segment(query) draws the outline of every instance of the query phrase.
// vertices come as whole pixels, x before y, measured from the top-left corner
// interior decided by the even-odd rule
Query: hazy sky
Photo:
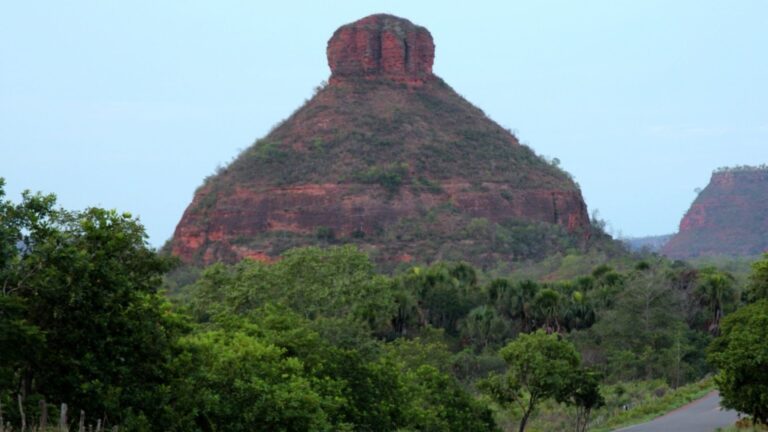
[[[618,234],[637,236],[673,232],[699,187],[705,186],[713,169],[723,165],[768,163],[768,1],[614,1],[302,1],[72,1],[1,1],[0,6],[0,177],[5,177],[7,195],[16,201],[23,188],[56,193],[63,207],[75,210],[94,205],[129,211],[140,216],[155,247],[168,240],[198,184],[218,166],[229,161],[310,97],[314,87],[329,76],[324,49],[335,28],[372,13],[389,12],[429,28],[436,42],[435,73],[501,125],[517,131],[519,138],[541,155],[559,158],[580,184],[590,210],[597,209]]]

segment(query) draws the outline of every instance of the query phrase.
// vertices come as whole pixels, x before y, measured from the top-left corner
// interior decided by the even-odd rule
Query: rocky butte
[[[709,183],[699,194],[681,221],[679,231],[662,249],[662,253],[670,257],[682,259],[703,256],[752,256],[768,251],[768,166],[760,167],[741,167],[718,170],[713,174]]]
[[[551,252],[552,248],[583,246],[589,239],[590,221],[580,190],[568,174],[540,157],[459,95],[432,72],[435,47],[430,31],[400,17],[376,14],[339,28],[327,43],[327,55],[331,73],[328,83],[297,111],[199,187],[177,227],[169,245],[173,254],[190,263],[232,262],[247,257],[269,261],[288,248],[308,244],[356,243],[380,262],[428,262],[438,259],[462,259],[485,264],[508,260],[527,259]]]

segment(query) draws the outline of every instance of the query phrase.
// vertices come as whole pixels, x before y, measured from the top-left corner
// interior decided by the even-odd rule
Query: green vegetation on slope
[[[554,161],[539,156],[436,77],[414,87],[386,79],[347,79],[326,85],[291,116],[205,180],[186,211],[169,247],[186,262],[209,264],[218,261],[232,263],[245,256],[274,257],[293,247],[350,241],[368,248],[377,262],[394,267],[398,261],[416,264],[471,258],[473,264],[489,269],[505,261],[539,260],[551,253],[604,245],[602,236],[593,236],[577,182]]]
[[[46,409],[49,418],[57,418],[59,403],[66,402],[72,414],[84,411],[89,422],[139,431],[275,430],[280,431],[372,430],[491,431],[509,427],[559,431],[570,425],[605,427],[640,418],[691,397],[707,385],[672,393],[711,372],[702,355],[713,334],[723,334],[712,350],[722,390],[749,365],[749,357],[734,355],[757,343],[739,335],[760,337],[760,316],[764,261],[755,264],[748,297],[756,303],[736,312],[742,288],[727,274],[713,268],[699,270],[651,256],[621,270],[600,264],[590,273],[566,280],[546,281],[490,277],[465,262],[406,267],[393,275],[379,273],[368,256],[352,246],[292,249],[272,265],[248,260],[232,265],[214,264],[198,274],[178,274],[173,307],[158,291],[169,263],[147,248],[142,227],[131,215],[96,209],[73,213],[55,208],[53,196],[26,195],[20,204],[0,200],[0,273],[3,291],[0,297],[0,398],[4,420],[16,425],[38,423]],[[653,392],[661,402],[637,403]],[[759,383],[749,395],[763,395]],[[623,415],[622,405],[635,405]]]
[[[467,261],[487,272],[500,275],[509,275],[513,273],[522,278],[569,277],[589,272],[591,268],[608,261],[627,266],[633,259],[620,242],[612,240],[598,228],[591,229],[587,240],[583,232],[570,233],[565,227],[543,222],[527,222],[516,220],[495,223],[485,218],[474,218],[460,212],[450,205],[444,205],[401,220],[390,226],[380,226],[370,234],[356,231],[347,236],[338,235],[331,228],[320,226],[313,233],[301,234],[284,231],[267,232],[257,236],[236,238],[232,243],[254,250],[273,250],[280,253],[296,247],[353,244],[367,250],[379,269],[387,272],[416,265],[427,265],[438,261]]]
[[[418,189],[419,179],[440,180],[458,178],[472,179],[479,184],[484,181],[507,183],[515,187],[532,188],[572,189],[574,184],[570,176],[555,165],[537,156],[530,148],[519,144],[512,134],[492,121],[440,80],[431,81],[419,88],[410,89],[390,80],[361,80],[322,87],[308,102],[244,152],[222,171],[216,181],[225,184],[257,184],[280,185],[311,183],[332,183],[358,180],[370,170],[384,170],[388,165],[409,167],[401,176],[402,184]]]

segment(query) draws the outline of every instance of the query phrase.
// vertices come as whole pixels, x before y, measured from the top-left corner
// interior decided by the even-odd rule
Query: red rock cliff
[[[587,210],[578,187],[567,174],[543,160],[431,73],[435,48],[428,30],[391,15],[374,15],[339,28],[328,43],[328,60],[332,73],[329,84],[268,135],[243,152],[232,164],[201,186],[180,221],[171,242],[172,253],[189,262],[235,261],[245,256],[268,261],[287,248],[309,244],[353,242],[370,251],[379,261],[453,259],[495,263],[545,253],[556,235],[571,235],[583,242],[590,228]]]
[[[338,29],[328,43],[327,51],[328,63],[332,72],[331,81],[354,77],[386,77],[397,80],[416,83],[431,78],[435,47],[431,35],[427,29],[415,25],[409,21],[389,15],[379,14],[367,17]]]
[[[662,249],[662,253],[675,258],[689,258],[720,255],[743,256],[756,255],[768,250],[768,169],[752,168],[739,168],[714,173],[708,185],[699,195],[681,221],[679,231]]]

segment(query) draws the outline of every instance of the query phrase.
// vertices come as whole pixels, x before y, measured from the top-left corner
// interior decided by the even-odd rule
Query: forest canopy
[[[76,424],[82,411],[87,422],[139,431],[292,431],[367,430],[492,431],[550,421],[536,418],[540,408],[582,430],[594,424],[589,412],[602,409],[601,422],[624,403],[623,392],[605,393],[633,382],[662,382],[672,389],[698,380],[712,371],[703,353],[714,336],[722,335],[709,355],[713,365],[722,369],[719,381],[725,387],[730,381],[729,356],[745,312],[734,312],[745,298],[761,308],[764,260],[756,263],[746,293],[731,275],[713,267],[698,269],[651,255],[638,256],[622,268],[601,264],[577,278],[553,281],[491,276],[465,263],[443,262],[406,268],[394,274],[379,273],[369,257],[354,246],[312,247],[289,250],[273,263],[245,260],[233,265],[215,264],[201,270],[184,267],[149,247],[143,227],[131,214],[96,208],[71,212],[57,207],[55,196],[25,193],[17,204],[5,199],[0,182],[0,353],[0,398],[3,420],[15,425],[32,425],[59,417],[62,402],[68,405],[70,425]]]

